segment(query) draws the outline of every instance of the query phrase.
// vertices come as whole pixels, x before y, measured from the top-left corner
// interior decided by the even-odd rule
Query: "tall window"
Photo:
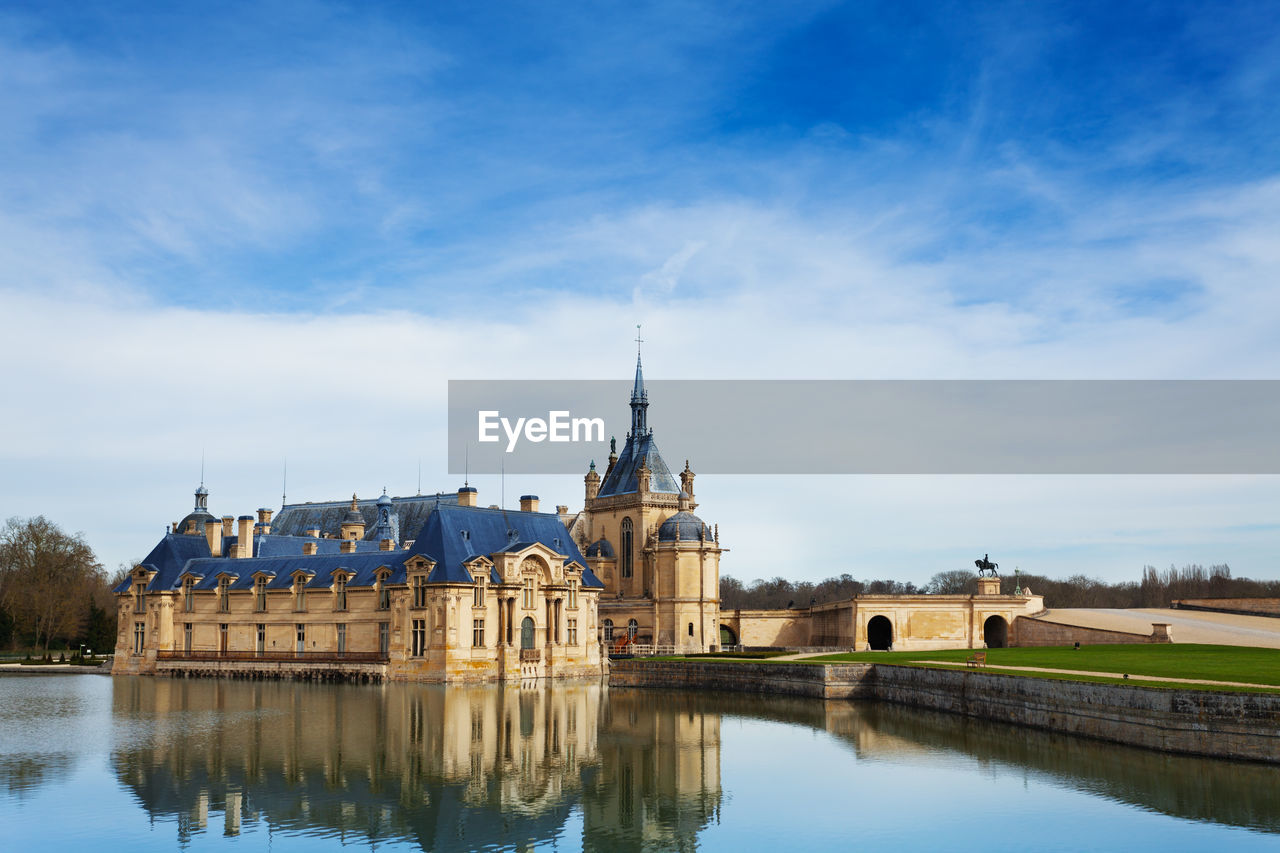
[[[219,649],[221,653],[227,653],[229,646],[229,626],[226,622],[219,625],[219,633],[220,637],[219,642]]]
[[[144,583],[141,578],[136,578],[134,582],[134,613],[145,613],[145,598]]]
[[[346,577],[338,574],[334,581],[334,591],[335,593],[334,606],[335,611],[343,611],[347,609]]]
[[[383,622],[379,624],[379,649],[380,655],[384,658],[389,657],[390,623]]]
[[[255,580],[255,611],[264,613],[267,609],[267,582],[266,578],[260,577]]]
[[[425,653],[426,643],[426,619],[416,619],[412,621],[412,655],[415,657],[420,657]]]
[[[134,630],[134,654],[139,655],[143,654],[145,643],[145,622],[140,621],[135,623]]]
[[[223,577],[219,579],[218,586],[219,612],[229,612],[229,594],[230,578]]]
[[[527,576],[523,579],[522,602],[522,608],[528,610],[533,609],[534,605],[534,581],[532,577]]]
[[[427,606],[427,577],[424,575],[416,575],[413,579],[413,607],[418,608],[422,608]]]
[[[305,652],[306,638],[306,625],[300,623],[296,625],[296,652],[300,654]]]
[[[187,577],[183,582],[183,594],[184,610],[187,612],[194,612],[194,579]]]
[[[473,647],[482,647],[485,645],[484,632],[484,619],[475,619],[473,622]]]
[[[578,645],[577,618],[571,618],[567,620],[567,637],[568,645],[573,646]]]
[[[620,555],[621,567],[621,576],[625,578],[633,577],[633,526],[630,518],[624,518],[621,524],[621,551]]]
[[[346,647],[347,625],[341,623],[337,625],[337,652],[341,654],[345,653]]]
[[[473,591],[473,607],[480,607],[484,606],[484,576],[478,576],[475,581],[475,585]]]
[[[638,624],[635,619],[631,619],[628,623],[627,630],[628,638],[633,641],[635,640],[638,630]]]
[[[256,650],[259,655],[265,652],[265,624],[258,623],[256,627]]]
[[[578,582],[575,578],[568,581],[567,606],[569,610],[576,610],[578,606]]]
[[[184,623],[184,636],[183,647],[185,652],[190,653],[192,649],[193,627],[193,623]]]
[[[297,612],[306,612],[306,578],[300,575],[295,580],[294,590],[295,600],[295,605],[294,610]]]
[[[378,585],[378,610],[390,610],[390,590],[387,584],[389,575],[383,574],[379,576]]]
[[[612,642],[614,631],[614,622],[610,619],[605,619],[603,623],[603,634],[605,642],[608,643]]]

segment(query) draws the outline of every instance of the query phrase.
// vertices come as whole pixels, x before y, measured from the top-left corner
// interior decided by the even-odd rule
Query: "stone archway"
[[[737,636],[732,629],[725,625],[720,625],[720,641],[722,648],[728,646],[736,646],[738,642]]]
[[[1002,617],[994,614],[985,620],[983,628],[984,638],[987,648],[1004,648],[1008,646],[1008,622]]]
[[[867,642],[872,650],[889,650],[893,644],[893,625],[887,617],[882,615],[878,615],[871,618],[867,624]]]

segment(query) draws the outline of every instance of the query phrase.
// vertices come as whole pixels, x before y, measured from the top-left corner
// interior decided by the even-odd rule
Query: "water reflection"
[[[977,798],[989,770],[1188,820],[1280,832],[1280,773],[1274,767],[1172,756],[894,706],[727,694],[601,688],[598,684],[504,687],[345,686],[137,678],[93,679],[101,695],[80,698],[103,721],[110,703],[111,771],[164,833],[172,831],[181,844],[209,836],[283,832],[334,838],[355,846],[399,843],[430,850],[525,849],[560,841],[589,850],[691,850],[714,839],[731,792],[783,786],[799,789],[840,769],[847,779],[876,777],[886,763],[927,773],[941,766],[968,768],[971,787],[956,795]],[[770,778],[721,778],[721,727],[729,719],[800,726],[833,744],[824,768],[768,763]],[[0,764],[0,799],[30,797],[34,787],[67,785],[69,753],[62,743],[18,749],[0,733],[7,754]],[[65,678],[55,686],[68,692],[73,681]]]

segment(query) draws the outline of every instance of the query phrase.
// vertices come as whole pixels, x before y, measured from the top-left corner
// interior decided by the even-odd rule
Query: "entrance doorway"
[[[720,640],[722,648],[729,646],[736,646],[738,642],[737,638],[733,631],[728,626],[720,625]]]
[[[878,615],[871,618],[867,625],[867,640],[872,650],[889,650],[893,644],[893,627],[891,621],[883,615]]]
[[[1008,644],[1008,623],[1002,616],[991,616],[984,622],[983,633],[987,648],[1005,648]]]

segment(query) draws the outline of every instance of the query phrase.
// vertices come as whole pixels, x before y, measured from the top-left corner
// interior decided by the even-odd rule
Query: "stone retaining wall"
[[[829,699],[875,699],[1177,753],[1280,763],[1280,695],[1218,692],[1099,684],[977,672],[874,664],[745,663],[702,661],[632,661],[615,661],[610,678],[611,687],[668,687],[775,693]]]
[[[874,698],[868,684],[868,678],[873,668],[873,664],[840,664],[762,663],[707,661],[667,661],[615,660],[609,675],[609,687],[667,687],[781,694],[829,699]]]
[[[1245,615],[1280,617],[1280,598],[1206,598],[1204,599],[1193,599],[1173,600],[1172,608]]]
[[[1156,643],[1167,643],[1172,641],[1167,625],[1163,623],[1153,623],[1153,633],[1144,634],[1086,627],[1031,617],[1019,617],[1015,620],[1013,645],[1020,647],[1069,646],[1076,642],[1086,645]]]

